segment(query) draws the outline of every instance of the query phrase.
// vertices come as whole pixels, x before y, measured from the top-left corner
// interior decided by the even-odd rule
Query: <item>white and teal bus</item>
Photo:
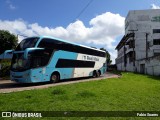
[[[105,52],[101,50],[96,49],[81,45],[70,42],[60,39],[52,37],[46,36],[41,36],[39,37],[30,37],[23,40],[22,40],[13,53],[13,54],[10,73],[11,80],[14,81],[24,83],[30,83],[45,82],[50,81],[57,82],[61,80],[64,80],[72,78],[85,77],[90,76],[97,77],[105,73],[106,71],[106,59]]]

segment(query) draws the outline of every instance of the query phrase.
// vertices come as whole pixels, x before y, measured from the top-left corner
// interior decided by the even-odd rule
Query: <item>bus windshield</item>
[[[21,70],[19,71],[24,70],[25,70],[29,68],[30,66],[30,60],[28,59],[29,60],[25,60],[23,57],[23,53],[17,53],[13,55],[11,67],[12,70]]]
[[[26,49],[26,48],[30,48],[35,47],[36,44],[39,38],[40,37],[31,37],[33,38],[28,38],[21,41],[19,45],[17,46],[16,51],[22,51]]]

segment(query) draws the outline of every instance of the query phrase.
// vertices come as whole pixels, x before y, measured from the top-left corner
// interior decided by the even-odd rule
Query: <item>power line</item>
[[[75,19],[75,20],[79,18],[82,14],[83,12],[84,14],[84,12],[89,6],[93,1],[94,0],[90,0],[86,5],[80,12]],[[73,19],[73,21],[74,21],[74,20]]]

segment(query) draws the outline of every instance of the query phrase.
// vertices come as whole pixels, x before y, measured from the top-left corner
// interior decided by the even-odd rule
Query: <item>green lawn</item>
[[[57,111],[160,111],[160,77],[156,77],[145,75],[130,73],[126,73],[122,73],[122,77],[120,78],[105,79],[103,80],[78,83],[67,85],[63,85],[49,88],[45,89],[34,90],[18,92],[5,94],[0,94],[0,111]]]

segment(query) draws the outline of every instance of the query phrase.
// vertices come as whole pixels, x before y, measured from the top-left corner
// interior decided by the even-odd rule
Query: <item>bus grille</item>
[[[22,78],[22,76],[13,76],[11,77],[18,78]]]

